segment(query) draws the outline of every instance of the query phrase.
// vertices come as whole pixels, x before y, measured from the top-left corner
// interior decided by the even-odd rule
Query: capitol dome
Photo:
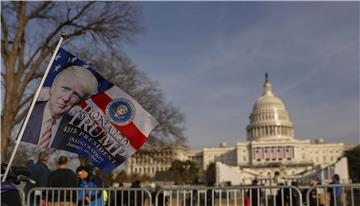
[[[277,97],[272,93],[272,87],[268,79],[268,75],[266,74],[265,82],[263,85],[263,92],[262,96],[258,98],[253,107],[252,112],[250,116],[250,122],[247,128],[247,136],[249,141],[262,141],[285,140],[289,140],[294,139],[294,131],[293,124],[290,120],[287,110],[283,102]]]

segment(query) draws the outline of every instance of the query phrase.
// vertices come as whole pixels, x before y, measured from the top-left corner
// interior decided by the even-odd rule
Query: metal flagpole
[[[37,99],[40,93],[40,91],[45,80],[45,79],[49,72],[58,51],[63,41],[67,36],[67,34],[63,32],[59,41],[52,56],[43,76],[40,84],[35,94],[24,122],[21,128],[19,135],[18,135],[15,147],[13,151],[10,159],[3,177],[2,180],[3,183],[6,179],[9,172],[10,168],[15,156],[17,150],[20,143],[27,124],[29,120],[30,116],[35,105]]]

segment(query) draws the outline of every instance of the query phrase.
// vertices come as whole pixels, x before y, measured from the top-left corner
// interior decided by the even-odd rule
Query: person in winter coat
[[[101,190],[80,190],[79,193],[78,200],[78,204],[81,206],[103,206],[103,191]],[[94,177],[90,171],[90,168],[82,166],[81,166],[77,168],[76,172],[79,178],[79,187],[82,188],[102,188],[103,186],[101,181],[101,183]]]

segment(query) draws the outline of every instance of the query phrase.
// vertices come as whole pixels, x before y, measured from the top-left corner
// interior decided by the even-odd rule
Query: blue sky
[[[290,118],[294,124],[296,137],[300,139],[312,139],[323,136],[327,142],[339,142],[360,144],[359,128],[359,2],[139,2],[143,10],[143,23],[146,32],[137,38],[135,43],[124,47],[126,51],[138,67],[142,70],[153,80],[158,81],[168,100],[181,110],[186,116],[186,134],[188,138],[188,145],[192,148],[215,147],[221,142],[226,142],[231,146],[246,139],[246,129],[253,104],[262,93],[262,87],[265,72],[268,72],[274,94],[283,100],[289,112]]]

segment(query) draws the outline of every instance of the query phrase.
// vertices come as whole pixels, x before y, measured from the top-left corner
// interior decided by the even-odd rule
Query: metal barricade
[[[302,194],[298,187],[290,186],[248,186],[226,187],[198,187],[191,186],[187,187],[169,187],[161,189],[155,196],[155,206],[256,206],[299,206],[303,205]]]
[[[84,205],[99,206],[306,206],[360,206],[360,184],[342,184],[340,185],[319,185],[312,187],[278,186],[245,186],[223,187],[188,186],[176,187],[166,187],[152,193],[148,190],[143,188],[32,188],[27,195],[27,206],[80,206]],[[325,203],[320,199],[322,193],[325,199]],[[339,190],[341,195],[337,197]]]
[[[306,205],[313,206],[360,206],[360,184],[339,184],[337,185],[317,185],[312,187],[307,191],[306,196]]]
[[[21,189],[17,188],[17,190],[19,194],[21,200],[21,204],[24,205],[25,205],[26,201],[25,203],[25,196],[26,198],[24,191]]]
[[[117,205],[126,206],[150,206],[152,201],[151,193],[148,190],[139,188],[128,188],[124,189],[112,188],[32,188],[27,195],[27,206],[83,206],[87,205],[96,206],[119,206]]]

